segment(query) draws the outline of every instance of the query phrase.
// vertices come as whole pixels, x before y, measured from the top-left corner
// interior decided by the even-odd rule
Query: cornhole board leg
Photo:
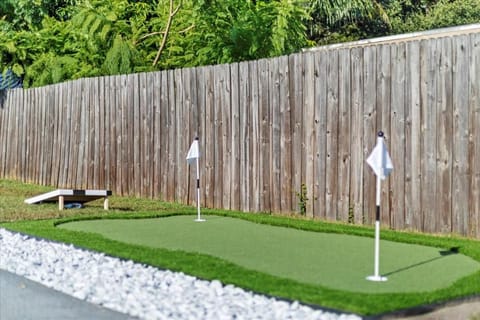
[[[104,198],[104,210],[109,210],[109,201],[107,196],[105,197]]]
[[[64,209],[64,196],[59,196],[59,202],[58,200],[59,205],[59,209],[60,211]]]

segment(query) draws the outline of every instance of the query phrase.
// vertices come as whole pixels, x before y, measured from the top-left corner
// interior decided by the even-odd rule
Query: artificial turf
[[[381,240],[380,272],[389,278],[387,282],[369,282],[364,278],[373,273],[373,239],[351,235],[315,232],[255,223],[230,217],[208,216],[207,221],[202,223],[194,222],[194,216],[174,216],[152,219],[114,219],[78,221],[57,226],[69,230],[96,233],[113,240],[136,245],[210,255],[228,261],[245,268],[307,284],[319,285],[333,289],[363,293],[408,293],[433,291],[448,287],[458,280],[480,270],[480,262],[446,248],[437,248],[414,244],[410,244]]]

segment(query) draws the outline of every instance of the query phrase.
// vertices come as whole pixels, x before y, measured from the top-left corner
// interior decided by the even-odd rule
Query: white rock
[[[41,240],[10,232],[0,227],[0,245],[1,251],[0,268],[42,283],[57,290],[96,304],[143,319],[297,319],[328,319],[355,320],[360,319],[357,315],[336,314],[313,309],[296,302],[289,303],[253,293],[231,285],[223,285],[219,280],[206,281],[181,273],[173,272],[110,257],[103,254],[77,249],[72,246]]]

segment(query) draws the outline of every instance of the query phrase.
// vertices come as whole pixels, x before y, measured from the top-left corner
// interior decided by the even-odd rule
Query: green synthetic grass
[[[332,289],[325,286],[302,282],[250,269],[212,255],[138,245],[112,240],[98,234],[74,231],[56,227],[66,222],[93,219],[129,219],[133,222],[140,218],[153,218],[195,214],[195,208],[152,200],[127,197],[111,197],[110,211],[104,211],[101,201],[89,203],[85,209],[58,211],[56,204],[34,205],[25,205],[22,200],[33,195],[52,190],[53,189],[10,181],[0,180],[0,226],[11,230],[66,243],[150,265],[175,271],[179,271],[205,279],[218,279],[227,284],[232,284],[257,292],[364,315],[377,315],[382,313],[474,295],[480,293],[480,271],[464,277],[445,288],[427,292],[371,293]],[[370,250],[373,250],[373,239],[374,231],[372,227],[361,227],[339,223],[327,223],[299,217],[286,217],[263,214],[245,214],[237,212],[204,209],[202,213],[240,219],[256,223],[298,230],[359,236],[370,242]],[[446,249],[465,255],[480,262],[480,241],[451,236],[440,237],[416,233],[398,232],[382,229],[382,255],[387,247],[383,245],[384,240],[433,247],[438,251]],[[371,260],[366,274],[371,274],[373,268]],[[381,261],[381,272],[385,273],[386,263]],[[430,261],[424,261],[418,266],[429,265]],[[361,268],[356,262],[351,268]],[[389,275],[389,282],[394,277],[394,273]],[[398,269],[398,274],[406,270]],[[443,256],[433,261],[442,260]]]
[[[58,226],[70,230],[97,233],[109,239],[131,244],[211,255],[249,269],[304,283],[324,286],[334,289],[369,293],[392,292],[420,292],[437,290],[452,285],[456,280],[480,270],[480,263],[466,256],[452,252],[445,248],[441,249],[418,245],[387,241],[381,241],[381,274],[388,276],[389,282],[377,283],[365,280],[365,276],[373,274],[373,240],[369,238],[340,234],[312,232],[289,228],[258,224],[239,219],[209,215],[205,223],[194,222],[194,216],[178,216],[157,219],[81,221],[63,224]]]

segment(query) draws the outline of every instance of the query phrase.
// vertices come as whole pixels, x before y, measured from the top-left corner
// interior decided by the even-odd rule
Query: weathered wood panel
[[[453,178],[452,190],[453,232],[464,234],[468,234],[469,200],[470,194],[469,169],[469,141],[470,137],[469,118],[469,105],[470,87],[468,74],[470,65],[469,61],[471,54],[470,42],[468,36],[460,36],[454,40],[453,71],[453,154]]]
[[[325,177],[326,173],[326,154],[327,150],[326,146],[327,118],[327,62],[328,56],[326,51],[321,51],[320,53],[315,55],[315,104],[314,108],[316,129],[315,134],[315,148],[316,150],[314,166],[314,184],[313,191],[314,197],[312,200],[314,203],[314,216],[318,218],[325,219],[327,215],[326,208],[326,181]]]
[[[471,194],[469,198],[469,210],[470,214],[469,219],[469,234],[474,237],[480,238],[480,124],[480,40],[480,34],[477,34],[471,37],[471,48],[470,73],[470,127],[472,131],[471,134],[469,155],[471,172],[471,185],[470,183]]]
[[[364,209],[363,205],[364,201],[363,197],[364,193],[363,187],[364,171],[364,165],[365,161],[363,151],[363,133],[364,97],[363,89],[364,83],[364,75],[363,70],[364,64],[362,47],[351,50],[351,66],[352,70],[351,75],[352,79],[351,88],[351,162],[350,189],[350,204],[351,216],[349,216],[349,222],[353,222],[357,224],[363,224]]]
[[[391,69],[391,100],[390,123],[390,135],[391,139],[390,146],[390,153],[393,163],[395,163],[395,178],[390,183],[392,192],[391,195],[391,205],[390,224],[393,228],[402,229],[405,227],[405,141],[405,79],[406,59],[405,44],[402,43],[391,47],[391,58],[392,62]]]
[[[194,204],[196,197],[195,168],[187,165],[185,155],[194,137],[199,135],[201,150],[201,206],[259,212],[299,212],[299,194],[306,185],[306,216],[362,224],[372,224],[375,214],[375,178],[365,162],[375,143],[378,129],[384,131],[394,166],[392,176],[382,183],[382,223],[392,228],[480,236],[480,110],[479,106],[480,34],[469,31],[461,35],[436,35],[432,38],[394,40],[376,44],[363,43],[340,45],[283,57],[225,65],[86,79],[33,89],[2,92],[0,114],[0,177],[68,188],[108,188],[118,194],[148,197]]]
[[[338,131],[339,127],[338,123],[339,111],[339,86],[339,65],[338,50],[328,51],[327,80],[327,120],[326,143],[326,172],[325,176],[326,184],[326,190],[325,194],[326,198],[326,217],[330,220],[338,220],[338,209],[337,204],[339,186],[338,173],[338,151],[339,147],[338,142]]]

